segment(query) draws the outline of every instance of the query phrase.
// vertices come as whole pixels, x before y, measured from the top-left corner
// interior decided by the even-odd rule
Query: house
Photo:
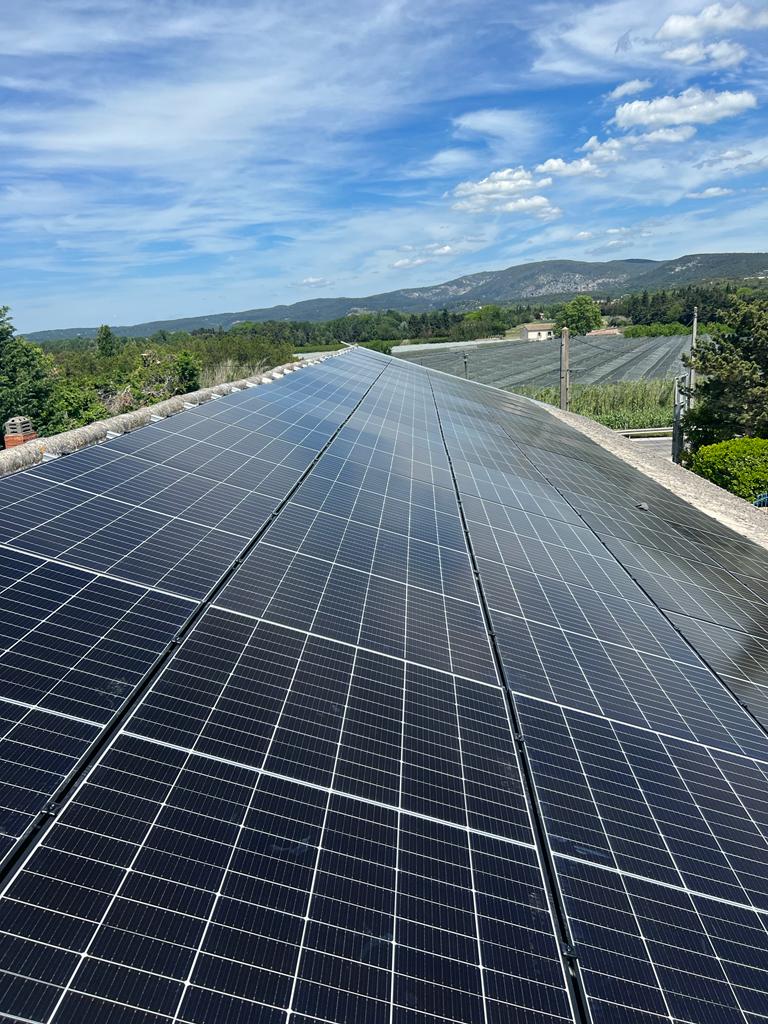
[[[588,337],[597,336],[620,336],[623,332],[618,327],[610,327],[590,331],[586,336]]]
[[[554,332],[555,324],[552,322],[536,321],[538,322],[528,323],[521,325],[521,340],[526,341],[548,340],[554,338]]]

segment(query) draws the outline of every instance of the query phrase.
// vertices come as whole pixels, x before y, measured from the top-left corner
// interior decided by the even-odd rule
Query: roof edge
[[[675,495],[735,532],[768,550],[768,514],[741,498],[681,466],[665,460],[642,449],[638,445],[591,419],[541,403],[536,403],[554,417],[563,421]]]

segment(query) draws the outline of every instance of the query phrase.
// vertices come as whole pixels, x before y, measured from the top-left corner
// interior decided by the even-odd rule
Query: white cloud
[[[714,153],[699,161],[694,165],[698,168],[705,168],[715,166],[724,163],[731,163],[735,161],[739,162],[752,155],[752,151],[744,148],[729,148],[718,153]]]
[[[458,200],[454,205],[454,209],[462,209],[474,212],[489,208],[499,208],[501,204],[522,193],[533,191],[551,185],[551,178],[535,179],[531,172],[522,167],[498,170],[479,181],[467,181],[459,183],[453,191],[453,196]]]
[[[575,238],[581,240],[587,240],[593,238],[593,233],[585,230],[586,231],[581,231],[576,233]]]
[[[733,190],[728,188],[713,186],[705,189],[699,192],[690,192],[686,194],[686,198],[698,200],[716,198],[733,194]]]
[[[755,10],[738,2],[731,5],[716,3],[704,7],[697,15],[675,14],[668,17],[656,34],[656,38],[662,40],[672,40],[681,39],[690,40],[703,38],[708,35],[738,30],[768,26],[768,12]]]
[[[621,84],[607,94],[607,98],[613,100],[617,100],[627,96],[646,91],[652,86],[652,81],[645,79],[632,79]]]
[[[662,55],[666,60],[687,65],[706,63],[718,68],[725,68],[738,66],[747,56],[747,50],[737,43],[724,40],[708,45],[704,45],[699,42],[692,42],[665,52]]]
[[[434,242],[422,245],[407,244],[399,247],[401,251],[410,253],[413,255],[401,256],[388,264],[391,269],[405,269],[420,266],[438,259],[453,257],[459,255],[462,249],[461,243]]]
[[[630,137],[630,140],[636,144],[675,143],[679,143],[687,141],[694,137],[697,129],[690,125],[682,125],[674,128],[661,128],[653,130],[649,132]]]
[[[615,120],[621,128],[644,127],[654,128],[676,125],[699,124],[711,124],[723,119],[738,115],[757,106],[756,96],[748,91],[733,92],[729,91],[717,92],[713,90],[706,91],[695,86],[688,88],[677,96],[670,95],[650,100],[636,100],[623,104],[616,109]]]
[[[599,167],[588,158],[582,158],[569,162],[559,158],[551,158],[536,167],[537,173],[553,174],[557,176],[570,177],[585,175],[594,175],[602,173]]]
[[[489,108],[464,113],[452,120],[453,134],[455,140],[472,144],[450,146],[440,150],[427,160],[403,170],[403,176],[410,178],[433,178],[446,177],[471,171],[475,167],[481,168],[491,163],[500,163],[513,159],[517,160],[540,140],[542,131],[542,118],[528,111],[511,109]]]
[[[502,139],[517,138],[534,134],[537,130],[537,120],[531,112],[512,109],[503,109],[491,108],[466,113],[454,119],[453,123],[457,136],[476,135],[483,135]]]
[[[302,287],[314,288],[327,287],[333,285],[334,281],[324,277],[309,276],[301,280],[298,284]]]
[[[578,150],[589,153],[592,160],[603,162],[615,162],[619,157],[623,144],[621,140],[610,138],[601,142],[596,135],[592,135]]]
[[[453,196],[457,200],[453,205],[454,209],[474,213],[490,211],[512,213],[528,214],[544,220],[552,219],[560,215],[561,211],[550,203],[548,198],[540,194],[527,196],[521,194],[551,185],[552,180],[549,176],[538,180],[526,169],[519,167],[497,171],[478,181],[466,181],[459,184],[453,191]]]
[[[402,172],[405,177],[414,178],[449,177],[455,174],[472,168],[478,161],[478,153],[474,150],[463,147],[448,147],[437,152],[429,159],[413,167],[404,168]]]
[[[402,257],[392,262],[389,266],[393,269],[401,269],[419,266],[429,262],[428,258],[424,257]]]
[[[529,197],[520,198],[506,202],[495,208],[501,212],[529,214],[543,220],[550,220],[560,216],[562,212],[559,208],[553,206],[548,198],[541,195],[536,195]]]

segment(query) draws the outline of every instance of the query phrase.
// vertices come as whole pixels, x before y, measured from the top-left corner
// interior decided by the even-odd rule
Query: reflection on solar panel
[[[242,391],[0,482],[3,545],[0,549],[3,747],[0,768],[4,877],[0,900],[0,1017],[29,1024],[546,1024],[754,1024],[768,1020],[768,698],[766,618],[756,597],[767,557],[523,399],[356,349],[264,387]]]

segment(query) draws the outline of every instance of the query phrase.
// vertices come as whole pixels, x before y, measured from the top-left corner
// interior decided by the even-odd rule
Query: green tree
[[[376,341],[369,342],[366,347],[387,355],[391,354],[392,345],[389,341],[383,340],[374,340]]]
[[[94,385],[90,380],[85,379],[81,381],[73,382],[62,381],[58,389],[66,420],[66,429],[74,428],[87,425],[110,415]]]
[[[186,394],[200,389],[201,365],[199,359],[188,351],[182,350],[172,360],[173,386],[173,394]]]
[[[115,356],[119,349],[119,342],[117,337],[107,324],[103,324],[97,329],[96,340],[96,345],[99,356],[107,358]]]
[[[557,317],[555,325],[556,330],[560,331],[564,327],[568,327],[573,334],[582,335],[600,327],[602,323],[602,317],[600,307],[594,299],[587,295],[580,295],[564,305]]]
[[[0,425],[13,416],[20,415],[29,417],[37,431],[42,434],[53,433],[66,427],[65,413],[58,392],[58,384],[51,357],[45,354],[41,348],[16,335],[9,313],[9,307],[3,305],[0,309]]]
[[[700,340],[693,363],[700,377],[697,383],[695,406],[686,416],[685,427],[691,449],[695,451],[702,446],[741,436],[767,438],[768,434],[768,299],[747,301],[735,299],[724,315],[725,329]]]

